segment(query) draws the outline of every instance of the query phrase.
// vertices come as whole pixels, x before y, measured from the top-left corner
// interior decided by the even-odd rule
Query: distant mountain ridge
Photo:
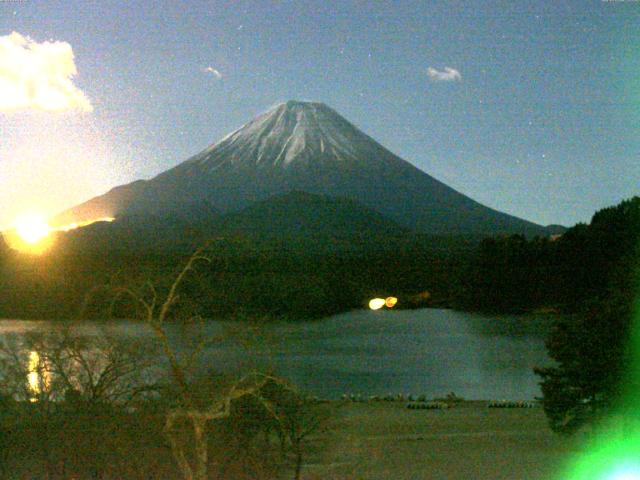
[[[321,103],[290,101],[271,109],[191,158],[149,180],[140,180],[114,189],[60,214],[53,223],[62,224],[106,216],[137,215],[162,215],[169,211],[180,211],[184,206],[205,201],[222,214],[239,211],[254,203],[273,196],[295,191],[351,199],[407,228],[430,234],[479,234],[520,233],[528,235],[545,235],[552,233],[547,228],[484,206],[449,187],[395,155],[358,129],[332,109]]]
[[[289,193],[278,195],[262,201],[256,202],[237,214],[231,214],[224,218],[220,227],[223,231],[249,235],[259,235],[263,237],[280,237],[290,235],[298,236],[323,235],[350,237],[358,234],[372,236],[396,236],[407,232],[407,229],[388,219],[377,212],[369,209],[352,200],[311,194],[299,191],[294,191]]]
[[[109,250],[132,251],[182,251],[188,253],[212,238],[232,240],[248,240],[254,245],[263,245],[273,242],[280,244],[289,241],[299,245],[303,243],[315,249],[342,250],[351,250],[374,245],[380,246],[414,233],[379,213],[348,199],[311,194],[306,192],[295,191],[271,197],[253,204],[240,211],[221,216],[206,205],[192,205],[188,210],[169,213],[163,216],[134,214],[121,216],[113,222],[97,222],[86,227],[66,232],[60,239],[67,251]]]

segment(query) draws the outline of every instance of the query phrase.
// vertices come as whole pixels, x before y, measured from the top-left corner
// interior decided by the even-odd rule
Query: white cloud
[[[16,32],[0,37],[0,111],[8,111],[30,109],[51,111],[78,110],[90,112],[93,108],[90,102],[83,92],[74,85],[72,78],[77,74],[72,47],[68,42],[53,41],[37,42]]]
[[[216,69],[210,66],[209,66],[202,70],[206,73],[210,73],[215,76],[216,79],[220,79],[222,78],[222,74]]]
[[[427,71],[429,78],[433,81],[442,81],[446,82],[453,81],[460,81],[462,78],[460,72],[457,70],[449,67],[445,67],[444,70],[438,70],[430,66]]]

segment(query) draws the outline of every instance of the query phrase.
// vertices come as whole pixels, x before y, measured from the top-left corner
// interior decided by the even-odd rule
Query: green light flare
[[[565,480],[640,480],[640,434],[626,435],[618,429],[610,428],[600,433],[597,440],[571,464],[566,473],[558,478]]]
[[[623,384],[622,392],[622,396],[619,407],[624,415],[636,420],[640,419],[640,302],[637,297],[633,310],[634,313],[630,331],[630,338],[631,360],[628,371]]]
[[[585,444],[581,453],[569,463],[569,467],[557,480],[640,480],[640,302],[637,298],[633,310],[634,314],[631,322],[629,344],[631,359],[628,371],[625,376],[621,390],[621,395],[615,410],[596,432],[594,439]]]

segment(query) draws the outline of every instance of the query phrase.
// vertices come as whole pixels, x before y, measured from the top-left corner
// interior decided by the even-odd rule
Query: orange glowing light
[[[392,297],[388,297],[385,299],[385,303],[386,307],[391,308],[392,308],[397,304],[398,300],[396,297],[394,297],[390,296]]]

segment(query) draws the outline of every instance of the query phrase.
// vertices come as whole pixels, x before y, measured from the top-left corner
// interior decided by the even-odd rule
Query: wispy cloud
[[[429,78],[433,81],[443,82],[460,81],[462,78],[460,72],[457,70],[449,67],[445,67],[444,70],[438,70],[430,66],[427,71]]]
[[[219,70],[216,69],[211,66],[208,66],[202,70],[206,73],[212,74],[216,79],[221,79],[222,77],[222,75]]]
[[[31,109],[51,111],[80,110],[90,112],[93,108],[89,100],[83,92],[73,84],[72,78],[77,74],[72,47],[69,43],[58,41],[47,41],[40,43],[13,31],[10,35],[0,36],[0,111],[9,111]]]

